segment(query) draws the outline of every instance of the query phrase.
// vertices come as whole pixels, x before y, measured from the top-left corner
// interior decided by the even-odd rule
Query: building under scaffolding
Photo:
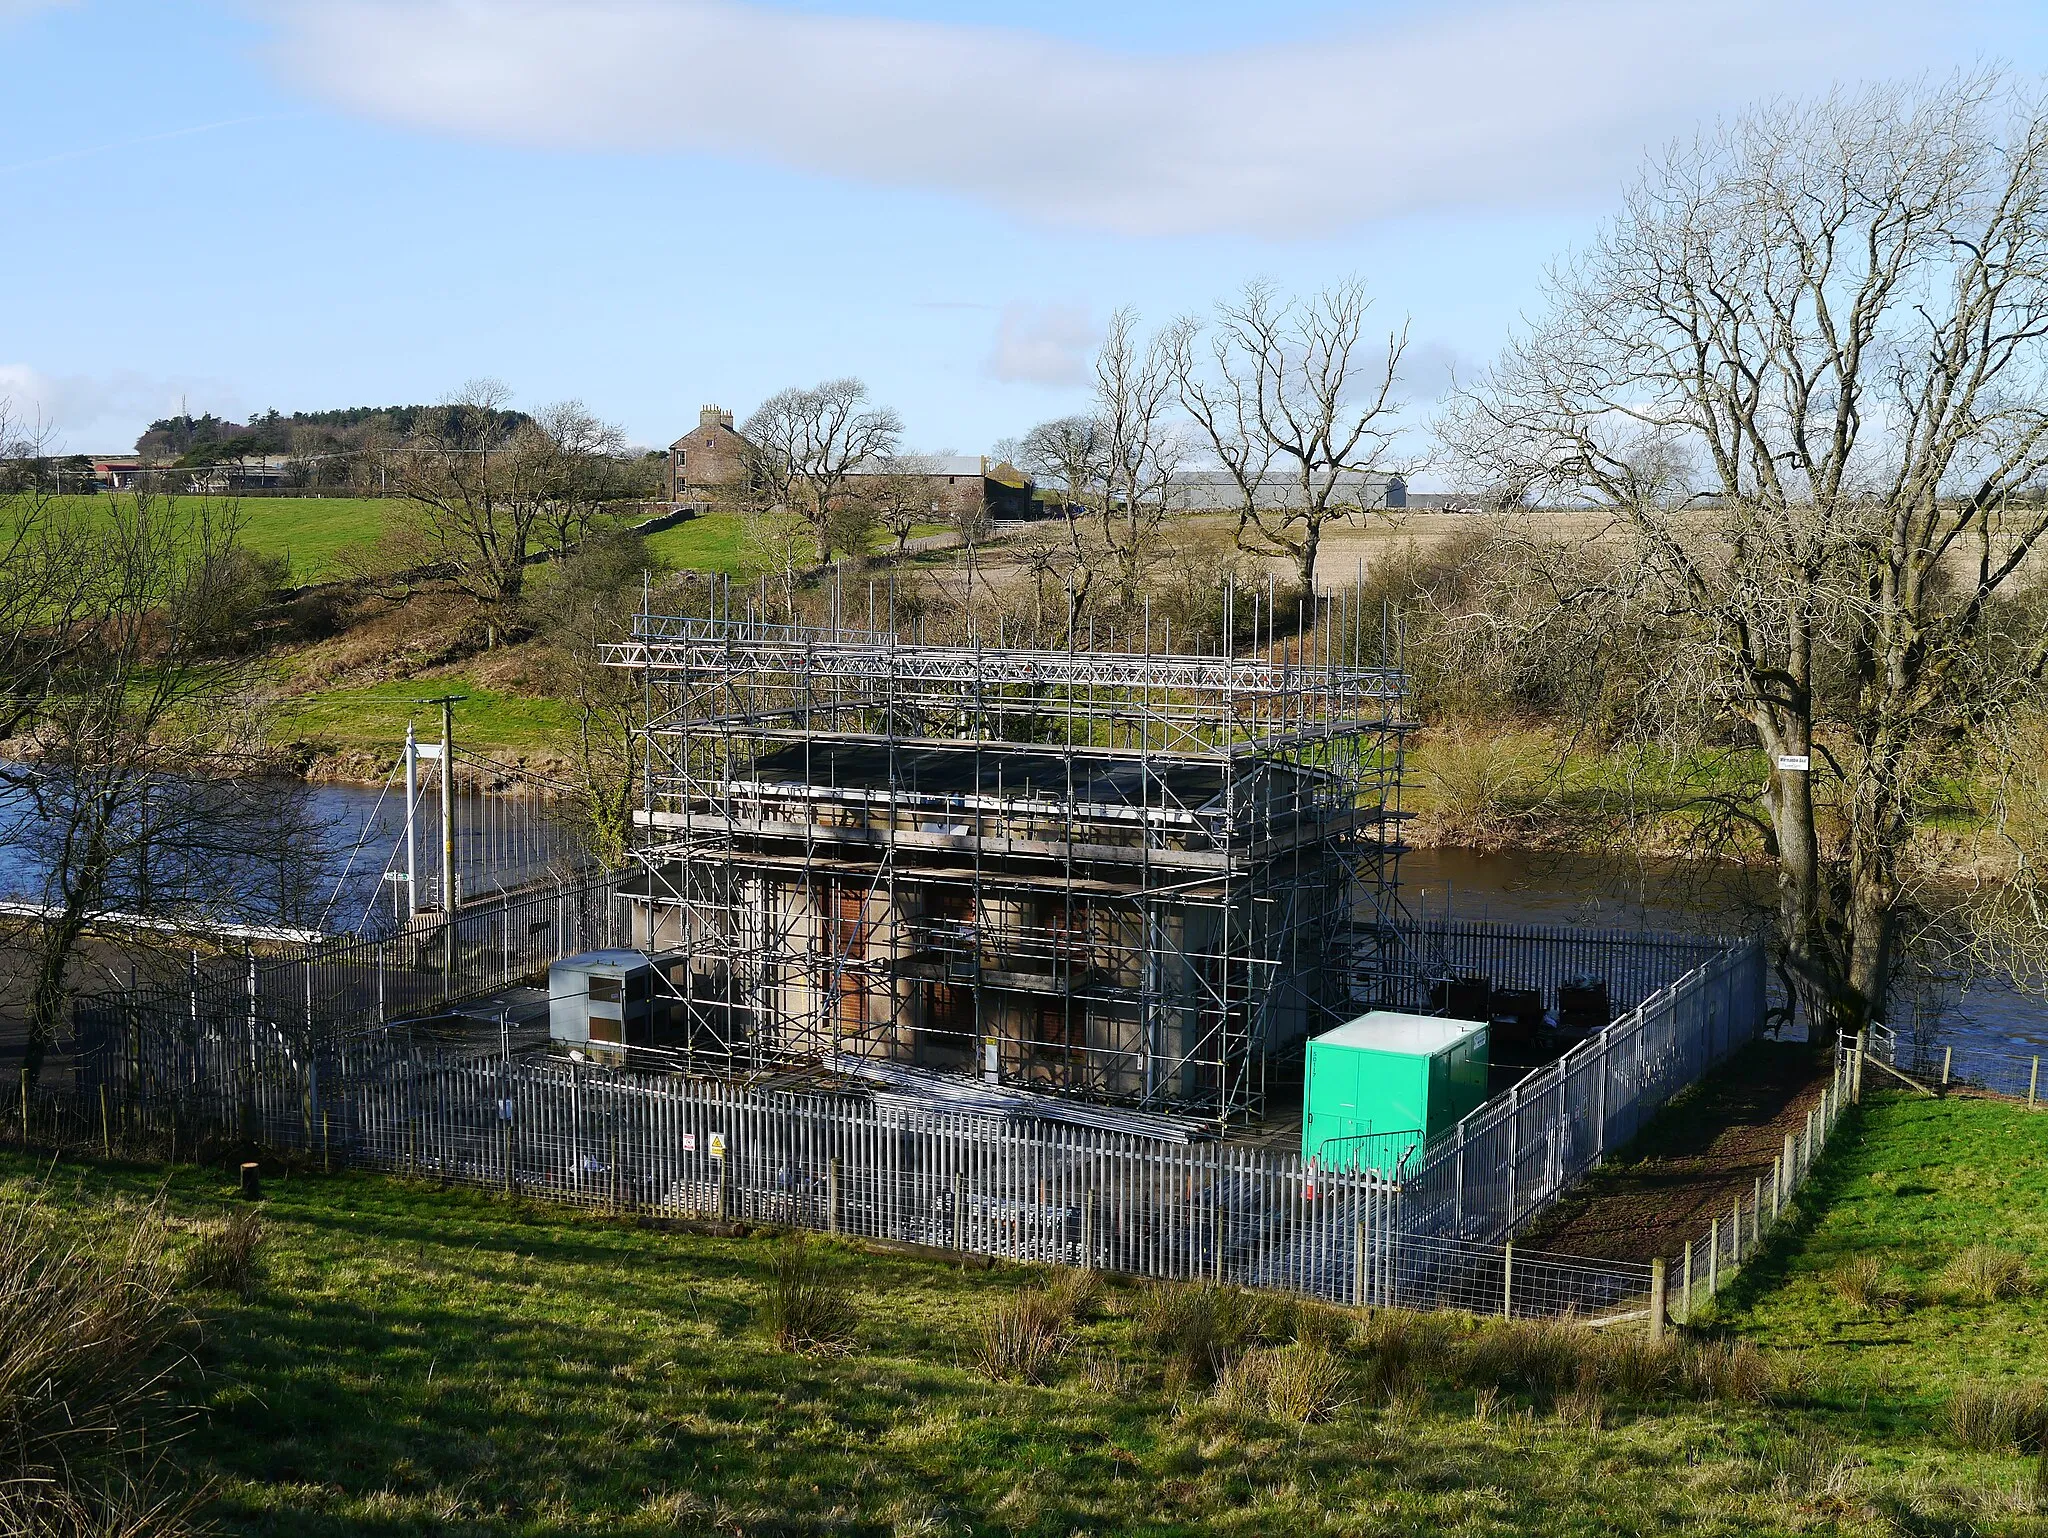
[[[1269,1060],[1326,1025],[1398,996],[1394,916],[1404,730],[1402,678],[1387,658],[1383,627],[1345,599],[1321,600],[1307,641],[1266,638],[1258,656],[916,644],[884,628],[796,627],[743,616],[684,618],[643,613],[606,660],[644,678],[646,795],[639,819],[635,941],[663,959],[679,1017],[670,1042],[749,1066],[872,1059],[1230,1122],[1260,1112]]]

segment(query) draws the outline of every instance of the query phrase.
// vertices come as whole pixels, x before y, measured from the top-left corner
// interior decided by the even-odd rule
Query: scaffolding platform
[[[1259,656],[944,645],[906,641],[887,628],[797,627],[747,615],[641,616],[604,660],[641,675],[645,707],[637,738],[645,795],[635,818],[634,943],[674,959],[668,973],[689,1053],[753,1072],[842,1055],[1204,1120],[1222,1130],[1260,1117],[1269,1061],[1368,1004],[1403,998],[1396,914],[1406,691],[1380,619],[1341,597],[1319,600],[1300,640],[1271,642]]]

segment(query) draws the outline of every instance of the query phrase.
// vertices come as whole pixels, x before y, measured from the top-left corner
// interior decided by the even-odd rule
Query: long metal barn
[[[656,956],[688,1047],[756,1069],[804,1062],[896,1064],[1231,1123],[1260,1114],[1270,1060],[1309,1035],[1399,993],[1394,912],[1404,731],[1402,677],[1384,662],[1382,627],[1339,599],[1321,601],[1314,643],[1269,639],[1260,656],[919,644],[882,627],[795,627],[748,615],[705,619],[642,613],[605,660],[643,678],[645,798],[637,816],[634,942]]]

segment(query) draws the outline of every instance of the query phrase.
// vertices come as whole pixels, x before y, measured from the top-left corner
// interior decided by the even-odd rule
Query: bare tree
[[[742,514],[743,554],[751,566],[774,577],[781,590],[785,617],[794,624],[797,614],[795,595],[798,578],[815,547],[815,533],[807,519],[780,507],[766,509],[754,508]]]
[[[18,959],[10,975],[24,989],[28,1028],[26,1066],[32,1078],[63,1033],[82,939],[110,910],[162,917],[208,917],[257,895],[260,872],[272,869],[299,896],[320,857],[297,800],[264,794],[250,745],[259,734],[243,705],[251,662],[241,643],[251,603],[234,512],[145,493],[114,498],[73,525],[44,518],[33,546],[0,576],[0,592],[60,558],[65,564],[61,605],[46,612],[34,647],[7,655],[5,686],[14,757],[4,770],[0,841],[23,855],[34,875],[35,908],[6,936]]]
[[[871,507],[878,524],[896,538],[896,554],[903,554],[916,527],[940,521],[940,504],[933,487],[938,464],[930,455],[894,453],[882,460],[876,472],[860,476],[857,495]]]
[[[857,471],[894,453],[902,433],[902,420],[892,408],[867,406],[867,389],[859,379],[827,380],[810,389],[788,388],[764,401],[742,427],[748,488],[764,511],[780,507],[804,517],[813,530],[820,564],[833,557],[833,515],[849,494],[849,478]]]
[[[1408,326],[1388,335],[1383,352],[1367,350],[1364,325],[1371,305],[1363,283],[1352,278],[1305,300],[1279,299],[1270,283],[1255,279],[1236,300],[1218,303],[1213,330],[1190,317],[1173,333],[1174,365],[1181,401],[1204,434],[1237,493],[1238,543],[1252,554],[1285,556],[1293,562],[1301,590],[1313,593],[1317,559],[1325,525],[1364,512],[1389,465],[1400,422],[1395,392]]]
[[[1907,859],[1937,777],[1961,765],[1982,723],[2036,695],[2048,656],[2038,605],[2016,602],[2048,526],[2040,489],[2048,471],[2048,116],[2041,97],[1983,73],[1927,88],[1877,88],[1761,110],[1651,164],[1597,244],[1551,276],[1548,314],[1456,408],[1445,432],[1485,482],[1537,486],[1548,499],[1607,508],[1634,542],[1630,597],[1686,625],[1700,712],[1738,716],[1771,766],[1752,814],[1760,847],[1775,861],[1785,965],[1822,1038],[1882,1013],[1910,900]]]
[[[1017,445],[1013,457],[1019,466],[1041,483],[1060,488],[1065,560],[1055,561],[1045,541],[1037,542],[1046,552],[1043,564],[1048,575],[1058,572],[1066,595],[1065,631],[1068,643],[1076,636],[1101,559],[1102,547],[1088,532],[1088,519],[1100,516],[1108,501],[1108,461],[1098,420],[1090,415],[1074,415],[1040,423]]]
[[[527,469],[542,500],[541,523],[549,544],[557,551],[571,551],[590,536],[606,503],[622,498],[635,487],[634,466],[628,461],[626,435],[620,426],[601,420],[580,401],[570,400],[547,407],[514,436],[514,447],[531,460]]]
[[[390,459],[398,490],[417,510],[410,544],[422,555],[449,568],[458,584],[491,613],[518,602],[531,559],[544,549],[568,549],[588,535],[604,502],[618,494],[626,474],[623,431],[598,419],[577,401],[550,406],[532,418],[507,410],[511,391],[498,381],[480,380],[465,385]]]
[[[1176,480],[1186,447],[1174,414],[1176,383],[1172,334],[1140,341],[1136,311],[1127,308],[1114,313],[1095,363],[1095,431],[1103,468],[1099,522],[1110,563],[1119,609],[1128,618],[1139,605],[1145,570],[1156,551],[1161,529],[1183,501]]]

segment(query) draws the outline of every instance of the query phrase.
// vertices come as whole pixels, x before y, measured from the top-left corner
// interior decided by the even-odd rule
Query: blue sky
[[[116,450],[180,402],[225,414],[437,399],[476,375],[503,378],[528,406],[576,396],[647,444],[667,442],[713,400],[744,413],[774,388],[852,372],[904,414],[914,447],[972,452],[1082,402],[1085,356],[1108,313],[1126,303],[1162,323],[1264,274],[1290,290],[1364,276],[1388,325],[1412,316],[1418,417],[1449,371],[1483,363],[1535,300],[1543,264],[1592,232],[1645,150],[1763,96],[2002,58],[2027,71],[2048,65],[2048,7],[1989,0],[1940,7],[1849,0],[1528,0],[1519,4],[1127,3],[865,0],[770,6],[739,0],[0,0],[0,195],[12,236],[0,245],[0,393],[76,450]]]

